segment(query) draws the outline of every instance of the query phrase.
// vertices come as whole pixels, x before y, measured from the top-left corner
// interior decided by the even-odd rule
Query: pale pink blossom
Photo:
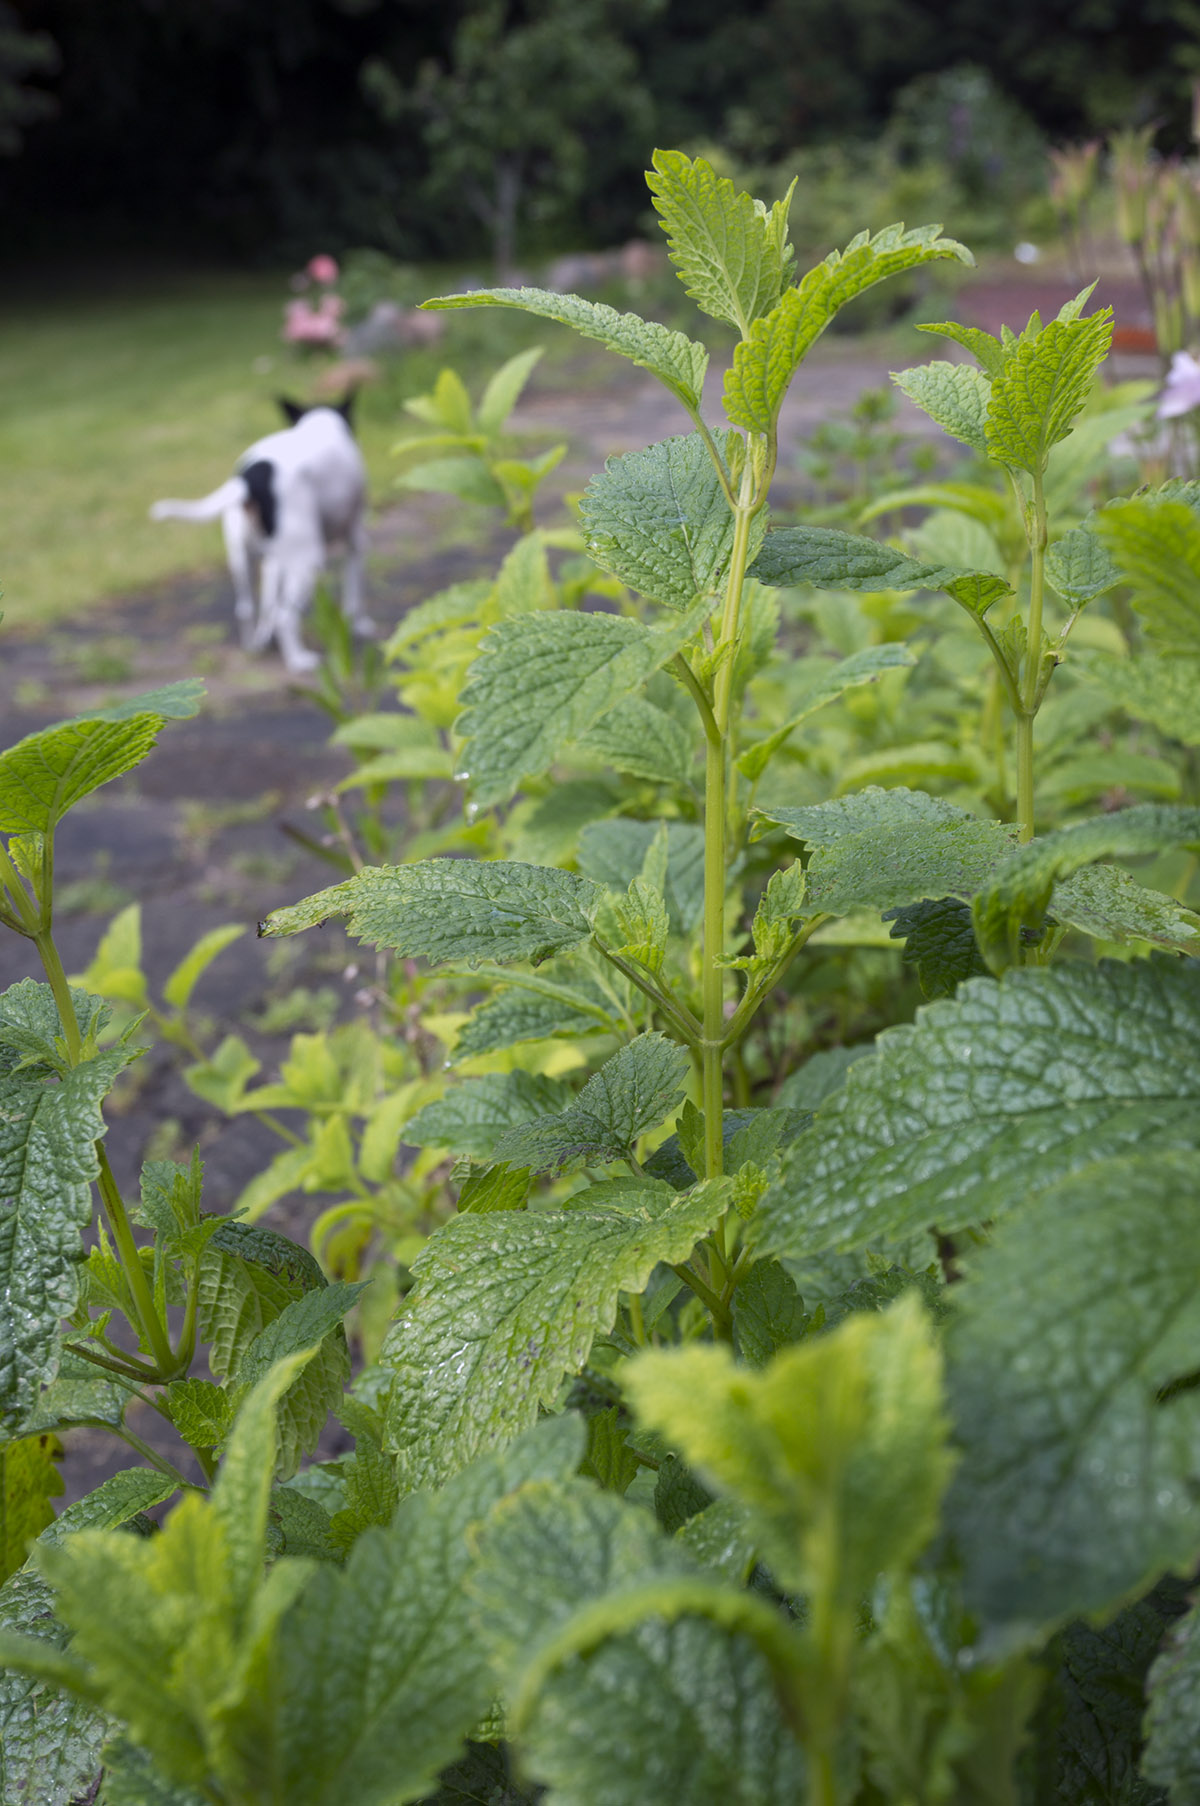
[[[343,334],[341,320],[344,304],[340,296],[325,294],[316,306],[303,299],[292,300],[285,304],[282,336],[285,342],[303,345],[334,347],[341,343]]]
[[[1162,419],[1178,418],[1200,405],[1200,362],[1187,351],[1178,351],[1173,354],[1170,368],[1157,409],[1157,418]]]
[[[337,282],[339,275],[339,267],[337,261],[329,254],[318,254],[313,257],[306,266],[306,274],[316,283],[323,286],[329,286]]]

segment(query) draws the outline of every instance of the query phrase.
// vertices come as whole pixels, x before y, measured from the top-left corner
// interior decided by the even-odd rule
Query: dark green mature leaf
[[[302,1350],[317,1350],[279,1400],[276,1409],[278,1445],[276,1475],[285,1480],[295,1473],[302,1455],[313,1452],[332,1409],[339,1403],[350,1377],[350,1356],[341,1322],[365,1286],[334,1281],[291,1300],[255,1336],[240,1355],[233,1376],[239,1389],[256,1384],[279,1361]]]
[[[542,612],[502,620],[485,638],[462,695],[463,710],[455,729],[464,739],[461,778],[470,783],[476,802],[483,807],[507,800],[524,779],[544,773],[564,749],[601,721],[623,697],[661,667],[697,632],[714,604],[708,597],[680,618],[654,630],[628,617],[600,613]]]
[[[778,1105],[802,1112],[812,1112],[823,1107],[826,1100],[842,1087],[848,1067],[872,1052],[872,1044],[868,1042],[853,1046],[838,1046],[817,1052],[786,1078],[777,1095]]]
[[[18,1433],[25,1418],[35,1409],[41,1384],[52,1379],[57,1362],[59,1321],[73,1311],[78,1300],[82,1232],[91,1219],[91,1183],[99,1171],[94,1143],[106,1132],[99,1104],[126,1061],[123,1053],[106,1053],[49,1082],[27,1072],[0,1078],[0,1293],[0,1432]]]
[[[900,909],[888,911],[885,918],[891,921],[891,937],[904,942],[904,963],[915,966],[923,994],[928,998],[951,996],[965,978],[988,975],[988,968],[979,952],[970,905],[956,896],[937,899],[926,899]]]
[[[901,372],[892,372],[892,379],[904,394],[948,433],[982,455],[988,455],[986,425],[991,386],[988,378],[973,366],[935,361]]]
[[[689,784],[695,757],[695,738],[680,721],[642,696],[627,696],[577,741],[578,749],[620,771],[655,782]]]
[[[785,1152],[782,1175],[762,1201],[747,1233],[762,1250],[794,1257],[907,1237],[935,1224],[944,1233],[991,1220],[1085,1165],[1132,1149],[1200,1148],[1200,1079],[1194,1053],[1200,1031],[1200,966],[1161,957],[1145,961],[1011,970],[1001,981],[969,979],[953,999],[923,1007],[913,1025],[884,1030],[873,1053],[850,1068],[844,1089],[823,1106],[816,1122]]]
[[[4,1806],[70,1806],[89,1789],[99,1771],[101,1746],[108,1731],[107,1721],[89,1706],[40,1679],[4,1665],[0,1669],[0,1803]],[[52,1590],[30,1565],[17,1571],[0,1590],[0,1635],[11,1633],[33,1638],[59,1651],[65,1650],[70,1634],[54,1615]]]
[[[1200,953],[1200,916],[1162,893],[1140,886],[1122,869],[1106,865],[1096,865],[1081,870],[1055,884],[1050,905],[1055,919],[1096,938],[1118,944],[1145,943],[1168,950],[1194,954]]]
[[[1145,622],[1147,635],[1164,651],[1195,655],[1200,652],[1200,521],[1193,510],[1182,502],[1139,498],[1103,510],[1094,517],[1093,529],[1108,548],[1124,580],[1130,585],[1132,603]]]
[[[739,1352],[747,1362],[756,1367],[764,1367],[779,1349],[801,1340],[808,1329],[809,1319],[794,1281],[780,1262],[768,1259],[754,1264],[734,1294],[733,1314],[735,1343]]]
[[[730,558],[736,525],[705,438],[699,432],[662,441],[645,449],[608,459],[604,471],[593,477],[580,501],[587,550],[595,562],[653,601],[683,612],[699,597],[715,590]],[[713,436],[722,457],[727,459],[730,434],[720,431]],[[765,524],[760,516],[756,537],[760,538]]]
[[[358,1539],[343,1571],[323,1566],[281,1625],[278,1739],[283,1764],[279,1799],[291,1806],[383,1806],[423,1797],[487,1711],[494,1690],[485,1649],[474,1625],[464,1586],[472,1565],[471,1532],[509,1491],[567,1475],[579,1462],[583,1439],[578,1419],[560,1418],[532,1429],[508,1448],[475,1464],[438,1494],[420,1493],[402,1499],[389,1529],[368,1531]]]
[[[787,224],[791,193],[770,208],[737,190],[732,181],[718,175],[704,158],[690,159],[683,152],[655,150],[646,180],[669,245],[669,254],[688,295],[710,316],[727,322],[745,334],[752,322],[772,310],[791,275],[794,253],[788,242]]]
[[[1034,338],[1023,338],[992,383],[986,423],[987,455],[1006,466],[1037,474],[1045,471],[1050,449],[1070,433],[1075,418],[1088,398],[1097,371],[1107,354],[1112,338],[1112,310],[1105,308],[1083,319],[1050,321]]]
[[[491,1744],[468,1744],[467,1755],[441,1774],[438,1792],[422,1802],[422,1806],[536,1806],[543,1796],[540,1787],[531,1792],[518,1787],[511,1775],[506,1751]]]
[[[1039,932],[1052,905],[1055,884],[1100,859],[1154,854],[1176,845],[1200,846],[1200,809],[1147,804],[1077,823],[1029,843],[1012,854],[981,889],[972,907],[981,953],[997,972],[1019,959],[1024,935]],[[1105,900],[1112,915],[1120,898],[1120,889],[1111,882]],[[1140,906],[1147,927],[1155,921],[1150,892],[1151,903]],[[1071,890],[1065,886],[1064,919],[1070,920]],[[1090,900],[1085,890],[1080,900],[1086,909]],[[1132,933],[1141,933],[1135,914]],[[1190,927],[1184,945],[1192,940]]]
[[[95,1806],[209,1806],[205,1794],[167,1780],[148,1753],[124,1737],[118,1736],[103,1748],[104,1776]]]
[[[793,701],[791,714],[785,723],[747,749],[738,759],[738,769],[751,780],[759,776],[775,752],[798,726],[812,714],[850,689],[876,681],[888,670],[909,667],[916,663],[916,656],[906,647],[892,642],[876,647],[869,647],[836,662],[830,661],[827,670],[819,675],[797,703]]]
[[[709,355],[705,347],[659,324],[571,294],[558,294],[530,287],[512,288],[499,287],[434,298],[422,304],[425,308],[443,310],[482,306],[508,307],[562,323],[654,374],[692,414],[699,410]]]
[[[456,1154],[491,1160],[498,1139],[511,1127],[553,1114],[567,1106],[572,1094],[564,1082],[518,1071],[507,1074],[489,1074],[466,1080],[449,1088],[443,1097],[425,1106],[404,1126],[403,1139],[409,1145],[438,1148]]]
[[[623,892],[642,871],[646,856],[662,824],[657,821],[643,822],[628,818],[590,823],[579,836],[578,861],[581,872],[597,882]],[[702,826],[669,820],[667,827],[667,865],[665,895],[673,933],[688,933],[698,922],[703,906],[703,876],[704,836]]]
[[[941,589],[958,579],[976,574],[957,566],[930,565],[918,561],[885,542],[827,527],[803,526],[781,529],[768,535],[750,574],[764,583],[787,586],[808,582],[820,588],[862,591]],[[990,578],[998,594],[1011,593],[1000,578]]]
[[[401,957],[423,957],[435,963],[494,961],[503,964],[529,959],[535,964],[590,939],[591,917],[599,893],[585,878],[554,868],[511,862],[440,858],[397,867],[373,867],[292,907],[273,912],[259,927],[262,935],[291,934],[338,916],[348,917],[347,928],[354,937],[395,950]]]
[[[668,1201],[648,1187],[642,1208],[578,1208],[544,1213],[514,1212],[459,1216],[440,1229],[413,1266],[417,1282],[385,1340],[380,1363],[394,1374],[387,1430],[407,1485],[433,1484],[534,1421],[540,1406],[551,1404],[563,1376],[583,1366],[595,1336],[612,1328],[621,1291],[641,1292],[658,1262],[683,1262],[726,1207],[726,1189],[721,1181]]]
[[[586,1642],[579,1651],[541,1676],[521,1744],[529,1770],[550,1786],[545,1806],[630,1806],[630,1802],[677,1799],[689,1806],[759,1806],[803,1797],[802,1757],[782,1720],[767,1663],[748,1636],[733,1635],[701,1616],[684,1614],[636,1623],[636,1590],[664,1580],[711,1590],[714,1578],[683,1547],[660,1535],[647,1513],[579,1481],[528,1486],[500,1506],[480,1533],[481,1565],[475,1582],[498,1674],[510,1697],[554,1639],[601,1601],[625,1599],[634,1628]]]
[[[659,1126],[681,1099],[690,1067],[688,1050],[656,1033],[644,1033],[620,1050],[596,1072],[566,1111],[507,1130],[495,1145],[495,1159],[539,1172],[577,1161],[609,1162],[630,1157],[641,1134]]]
[[[1093,522],[1071,530],[1061,539],[1048,547],[1045,566],[1047,580],[1060,596],[1078,608],[1121,583],[1121,574],[1108,548],[1092,529]]]
[[[1168,1789],[1171,1806],[1197,1806],[1200,1801],[1200,1618],[1200,1607],[1194,1606],[1174,1627],[1166,1647],[1150,1671],[1148,1706],[1145,1719],[1146,1743],[1143,1771],[1148,1780]]]
[[[26,978],[12,985],[0,995],[0,1067],[40,1065],[55,1071],[64,1071],[68,1064],[62,1044],[62,1022],[52,990],[48,984]],[[76,1022],[82,1038],[99,1033],[111,1017],[111,1010],[104,1000],[81,989],[71,988],[70,993]],[[5,1053],[17,1056],[11,1061],[4,1058]]]
[[[451,1056],[452,1065],[529,1041],[554,1037],[584,1035],[615,1026],[601,997],[577,990],[578,1005],[567,1001],[570,991],[564,986],[564,996],[538,995],[523,989],[507,988],[478,1007],[460,1031]]]
[[[1189,1570],[1200,1553],[1200,1396],[1189,1386],[1172,1393],[1171,1383],[1195,1372],[1200,1351],[1200,1218],[1195,1207],[1195,1155],[1146,1153],[1092,1164],[1046,1189],[998,1232],[993,1245],[975,1258],[959,1296],[949,1340],[949,1393],[962,1457],[948,1501],[948,1518],[962,1560],[967,1599],[990,1628],[1034,1636],[1076,1615],[1099,1612],[1150,1584],[1164,1569]]]
[[[234,1376],[248,1348],[261,1331],[291,1303],[308,1292],[325,1288],[328,1282],[308,1250],[272,1230],[228,1220],[213,1234],[205,1249],[198,1286],[198,1318],[202,1338],[210,1344],[209,1364],[216,1377]]]
[[[736,425],[757,433],[771,433],[792,377],[810,348],[843,305],[881,280],[938,259],[951,258],[964,263],[974,263],[970,253],[961,244],[940,237],[940,226],[926,226],[906,232],[902,223],[886,227],[872,237],[864,230],[841,251],[834,251],[801,279],[797,287],[786,289],[775,309],[752,326],[748,337],[736,349],[724,390],[727,417]]]
[[[130,1393],[115,1381],[106,1377],[102,1369],[59,1344],[56,1376],[42,1391],[21,1428],[27,1433],[60,1430],[82,1424],[91,1424],[114,1428],[122,1424]]]

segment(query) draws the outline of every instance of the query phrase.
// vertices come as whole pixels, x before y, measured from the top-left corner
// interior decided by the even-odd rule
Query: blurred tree
[[[364,90],[387,119],[416,121],[428,155],[427,195],[432,206],[457,210],[463,203],[489,234],[497,276],[503,281],[513,272],[519,227],[530,220],[549,221],[571,207],[599,177],[594,152],[607,141],[630,145],[639,164],[650,151],[654,103],[640,79],[637,55],[624,32],[662,12],[666,0],[475,0],[456,26],[445,57],[426,60],[408,85],[385,57],[370,58],[363,71]]]
[[[57,109],[54,97],[42,89],[28,86],[28,77],[55,73],[59,61],[57,47],[47,33],[24,30],[11,5],[0,4],[0,154],[12,155],[21,149],[23,138],[23,128],[36,120],[52,116]]]

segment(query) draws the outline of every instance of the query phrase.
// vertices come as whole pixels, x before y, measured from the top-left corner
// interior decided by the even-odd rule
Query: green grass
[[[46,300],[10,302],[0,308],[0,391],[6,399],[0,430],[0,579],[6,628],[29,632],[86,615],[98,601],[189,570],[212,569],[223,557],[217,526],[149,522],[146,511],[158,496],[202,496],[224,480],[245,445],[282,424],[273,397],[282,390],[307,400],[320,365],[287,352],[278,339],[287,276],[256,273],[161,277],[94,297],[68,289]],[[469,373],[531,341],[530,324],[513,318],[448,333],[442,347],[399,357],[364,395],[359,430],[376,497],[387,493],[393,472],[388,450],[397,435],[401,399],[428,386],[441,363],[451,359]],[[446,275],[431,275],[431,294]]]

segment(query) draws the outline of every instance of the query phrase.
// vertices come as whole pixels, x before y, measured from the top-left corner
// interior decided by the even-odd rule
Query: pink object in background
[[[313,257],[306,266],[306,274],[316,283],[325,286],[329,286],[337,282],[339,275],[339,265],[333,257],[326,254],[318,254]]]
[[[1177,351],[1172,357],[1169,373],[1156,411],[1158,419],[1170,419],[1180,417],[1200,405],[1200,363],[1188,351]]]
[[[341,343],[343,335],[341,320],[344,304],[340,296],[325,294],[315,307],[305,299],[295,299],[285,304],[282,337],[286,343],[325,347],[336,347]]]

